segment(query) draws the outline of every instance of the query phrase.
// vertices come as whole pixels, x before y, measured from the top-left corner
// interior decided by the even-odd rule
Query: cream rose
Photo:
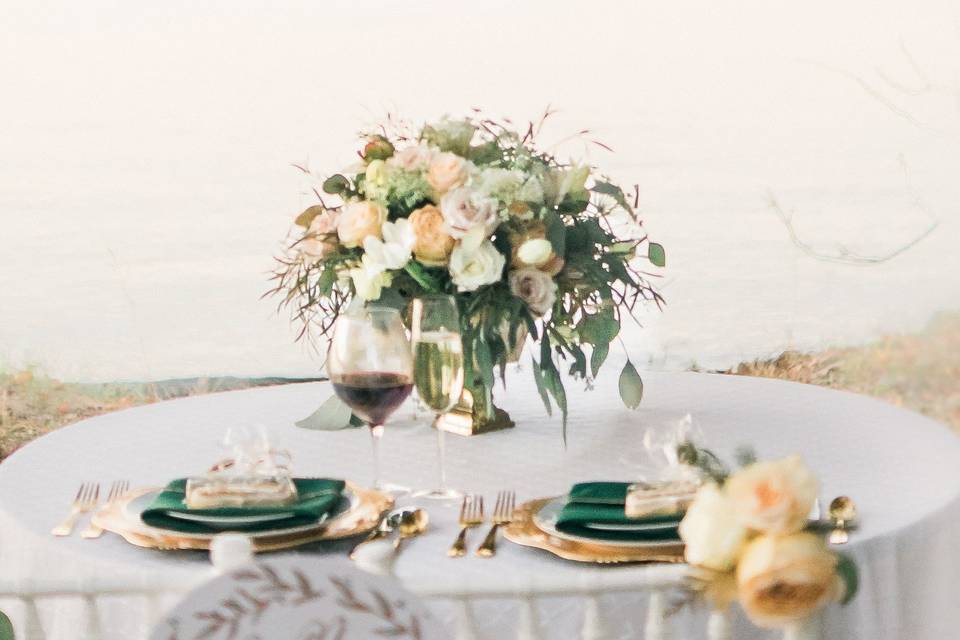
[[[685,556],[688,563],[721,572],[732,570],[735,565],[739,554],[747,538],[747,530],[739,524],[734,513],[732,502],[717,485],[710,483],[700,488],[681,522],[679,529],[680,537],[685,543]]]
[[[299,251],[306,262],[315,263],[337,249],[337,226],[340,216],[339,212],[327,210],[314,217],[303,238],[298,244]]]
[[[391,165],[409,172],[415,172],[427,169],[431,163],[433,158],[439,151],[435,148],[423,142],[422,142],[416,145],[407,147],[395,152],[386,162]]]
[[[738,520],[744,527],[765,533],[782,534],[794,533],[804,528],[818,493],[817,479],[797,455],[780,460],[754,463],[742,469],[729,478],[726,485],[726,490],[734,505]]]
[[[530,266],[538,267],[547,263],[553,257],[553,251],[551,243],[547,240],[543,238],[533,238],[522,243],[517,250],[517,257],[523,263]]]
[[[387,213],[384,207],[374,202],[368,201],[355,201],[345,204],[337,228],[338,237],[344,246],[350,248],[362,245],[365,239],[370,236],[382,238],[381,226],[386,219]]]
[[[414,255],[419,262],[431,266],[439,266],[447,264],[451,252],[455,243],[454,238],[445,230],[443,217],[441,212],[435,205],[427,205],[411,213],[409,219],[416,239],[414,247]]]
[[[427,175],[427,180],[431,187],[440,195],[464,184],[467,178],[467,171],[468,165],[465,159],[453,153],[443,152],[434,156],[430,163]]]
[[[543,272],[533,268],[525,268],[509,272],[509,282],[511,293],[523,300],[534,313],[541,316],[547,313],[552,307],[556,299],[557,285],[550,276]]]
[[[462,242],[456,245],[452,251],[449,262],[449,270],[453,281],[461,292],[473,291],[481,286],[498,281],[501,277],[505,262],[505,258],[489,240],[484,240],[478,245],[474,242]]]
[[[811,533],[800,533],[788,536],[762,536],[749,543],[744,550],[737,567],[737,584],[739,600],[750,619],[761,628],[781,628],[791,623],[802,620],[831,600],[839,598],[842,593],[842,583],[836,572],[837,558],[827,548],[821,537]]]
[[[480,196],[466,188],[459,188],[448,192],[441,199],[440,208],[449,234],[455,238],[462,238],[470,231],[478,227],[482,227],[486,236],[490,235],[499,223],[498,211],[499,205],[495,199]]]

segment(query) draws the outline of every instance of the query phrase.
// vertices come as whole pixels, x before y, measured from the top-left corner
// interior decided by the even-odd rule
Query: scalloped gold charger
[[[393,497],[375,490],[362,488],[348,481],[346,489],[354,497],[349,509],[311,527],[303,527],[291,532],[264,531],[248,534],[257,552],[285,549],[323,540],[336,540],[365,534],[377,526],[382,513],[393,506]],[[129,508],[132,502],[149,493],[159,491],[161,487],[146,487],[133,490],[96,512],[93,517],[93,522],[105,530],[121,536],[129,543],[142,547],[166,550],[208,550],[214,534],[182,534],[169,530],[152,527],[142,522]]]
[[[627,546],[605,543],[590,543],[565,539],[546,533],[535,524],[534,517],[543,507],[556,497],[533,500],[522,504],[515,509],[512,522],[503,529],[505,538],[516,544],[542,549],[562,558],[574,561],[603,564],[648,562],[679,563],[684,562],[684,547],[682,543],[666,545],[659,543],[648,546]]]

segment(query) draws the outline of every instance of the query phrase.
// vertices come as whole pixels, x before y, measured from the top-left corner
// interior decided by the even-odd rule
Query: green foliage
[[[837,573],[844,583],[845,589],[844,594],[841,600],[841,604],[845,605],[853,599],[857,593],[859,588],[859,573],[855,562],[849,555],[842,553],[837,553],[838,561],[836,568]]]
[[[699,469],[705,476],[722,486],[730,475],[730,470],[717,455],[707,449],[701,448],[691,441],[684,441],[678,445],[677,452],[680,463]]]
[[[11,620],[0,610],[0,640],[14,640],[14,630]]]
[[[314,205],[309,207],[300,214],[299,214],[295,220],[295,224],[308,229],[313,220],[325,210],[322,205]]]
[[[323,192],[333,195],[345,195],[349,193],[351,189],[350,181],[344,176],[340,174],[334,174],[325,180],[322,185]]]
[[[666,261],[665,250],[661,244],[651,242],[648,246],[648,257],[651,263],[658,267],[665,267]]]
[[[619,377],[619,390],[621,398],[626,406],[631,409],[636,409],[640,405],[643,395],[643,383],[641,377],[632,363],[628,359]]]

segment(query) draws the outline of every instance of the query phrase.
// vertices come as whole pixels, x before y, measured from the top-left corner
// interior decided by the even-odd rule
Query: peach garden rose
[[[338,236],[344,247],[351,248],[361,246],[366,238],[370,236],[381,239],[382,235],[381,228],[387,217],[387,211],[383,206],[371,201],[353,201],[344,205],[337,228]]]
[[[764,533],[781,534],[794,533],[804,528],[818,493],[818,484],[815,476],[798,456],[791,456],[781,460],[758,462],[745,467],[730,477],[726,484],[726,490],[734,504],[737,518],[742,526]]]
[[[458,155],[448,152],[444,152],[435,155],[430,163],[427,175],[427,181],[436,192],[441,195],[464,184],[467,178],[468,162]]]
[[[409,217],[416,239],[414,250],[414,256],[419,262],[431,266],[440,266],[447,263],[455,242],[454,238],[446,232],[444,220],[441,212],[435,205],[427,205],[411,213]]]

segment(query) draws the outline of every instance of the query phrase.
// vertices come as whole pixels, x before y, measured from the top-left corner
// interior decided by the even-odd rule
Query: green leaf
[[[297,427],[314,430],[341,430],[352,426],[352,413],[349,407],[333,393],[320,407],[309,416],[295,423]]]
[[[14,628],[9,618],[0,610],[0,640],[14,640]]]
[[[335,269],[327,267],[323,271],[318,279],[317,284],[318,292],[323,296],[329,295],[332,291],[334,285],[337,281],[337,274]]]
[[[845,553],[838,554],[838,562],[836,568],[837,573],[842,580],[845,586],[845,591],[840,603],[844,605],[850,602],[855,596],[858,590],[859,584],[859,573],[856,565],[853,559]]]
[[[566,228],[561,218],[554,212],[548,211],[543,219],[546,228],[545,233],[546,239],[552,244],[553,251],[557,256],[564,257],[566,254]]]
[[[652,264],[659,267],[665,267],[666,260],[664,247],[660,244],[651,242],[648,247],[648,257]]]
[[[403,269],[426,291],[430,293],[438,293],[442,292],[442,286],[438,278],[420,263],[415,260],[409,260]]]
[[[641,377],[632,363],[628,359],[621,373],[619,380],[619,390],[621,398],[625,405],[631,409],[636,409],[640,405],[643,394],[643,383]]]
[[[314,219],[325,211],[324,207],[321,205],[314,205],[309,207],[299,214],[295,220],[295,224],[308,229]]]
[[[597,313],[584,317],[578,325],[578,331],[582,341],[595,346],[604,344],[608,344],[618,335],[620,328],[620,324],[616,319],[612,309],[605,309]]]
[[[565,390],[560,373],[550,359],[550,368],[544,372],[545,385],[556,403],[561,412],[562,426],[562,440],[565,448],[567,444],[567,436],[568,408]]]
[[[598,372],[608,355],[609,351],[609,344],[598,344],[593,347],[591,355],[591,371],[594,378],[598,376]]]
[[[322,185],[323,191],[330,194],[343,194],[350,190],[350,182],[346,177],[340,174],[334,174],[325,180]]]
[[[492,389],[494,382],[494,364],[489,346],[483,338],[482,334],[474,341],[473,348],[474,356],[476,364],[476,373],[480,376],[483,386],[487,389]]]
[[[627,202],[626,197],[622,189],[618,186],[608,182],[598,181],[593,186],[592,191],[596,193],[609,196],[615,200],[617,204],[632,216],[634,213],[632,206]]]
[[[552,407],[545,384],[543,373],[535,358],[531,356],[531,360],[534,378],[536,383],[537,390],[546,409],[548,416],[552,416]]]

